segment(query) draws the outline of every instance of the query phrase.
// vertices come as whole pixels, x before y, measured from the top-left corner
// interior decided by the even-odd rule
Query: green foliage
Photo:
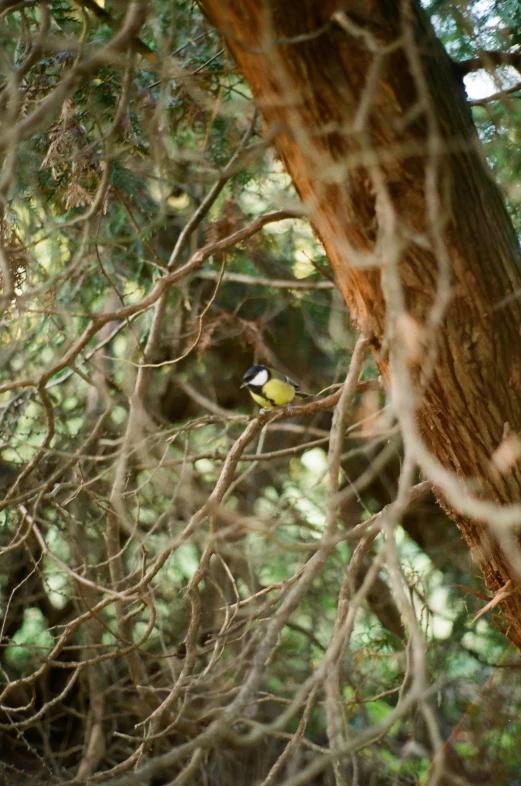
[[[330,269],[321,246],[304,218],[286,219],[212,257],[170,287],[159,332],[154,303],[132,314],[127,311],[153,293],[187,224],[236,154],[238,162],[176,260],[177,272],[199,248],[233,234],[256,217],[299,204],[280,162],[262,142],[262,129],[247,88],[218,38],[192,2],[155,0],[136,40],[75,81],[49,113],[18,139],[6,159],[2,243],[13,284],[0,335],[0,485],[16,489],[0,513],[0,581],[3,622],[2,676],[11,687],[0,722],[20,759],[16,777],[31,766],[58,784],[75,776],[90,747],[99,699],[105,744],[90,776],[134,763],[146,727],[146,756],[160,755],[203,734],[245,685],[267,629],[319,546],[327,526],[330,411],[275,423],[245,450],[223,505],[208,504],[228,453],[247,426],[254,405],[239,387],[243,371],[255,361],[277,366],[299,379],[303,389],[314,394],[344,381],[355,340],[340,294],[328,286]],[[322,668],[324,684],[336,668],[339,715],[346,739],[389,720],[411,675],[411,649],[404,645],[394,587],[383,559],[377,577],[384,610],[370,594],[354,615],[349,645],[328,663],[344,578],[359,542],[349,533],[393,501],[402,458],[386,416],[384,394],[374,386],[359,390],[350,411],[339,478],[344,500],[335,518],[340,537],[282,627],[262,670],[261,684],[229,730],[231,742],[251,732],[251,744],[236,749],[248,783],[261,782],[293,733],[304,739],[291,766],[299,767],[327,747],[331,724],[323,684],[307,706],[309,690],[279,729],[275,721]],[[496,661],[513,659],[503,636],[485,617],[472,627],[480,584],[453,527],[432,501],[404,518],[394,534],[405,589],[412,601],[427,652],[427,671],[439,694],[430,705],[445,739],[459,729],[452,746],[472,774],[496,771],[506,784],[516,777],[519,697],[514,670],[493,668]],[[62,88],[78,63],[112,45],[127,6],[105,3],[111,22],[80,4],[51,0],[49,36],[32,62],[25,61],[45,18],[43,6],[13,8],[0,20],[1,78],[5,86],[25,63],[18,118],[34,117],[42,103]],[[428,783],[434,755],[422,715],[412,710],[355,754],[363,783]],[[427,6],[452,57],[462,61],[481,49],[517,45],[520,26],[518,3],[432,3]],[[474,109],[477,126],[495,175],[503,184],[516,219],[520,170],[517,97]],[[231,782],[235,761],[222,779],[207,780],[224,755],[216,744],[192,784]],[[383,547],[379,537],[349,587],[352,599]],[[358,491],[357,482],[387,448],[386,466]],[[147,720],[175,686],[180,690],[157,726]],[[13,125],[7,87],[2,95],[4,132]],[[376,362],[368,357],[359,379],[377,382]],[[440,532],[438,541],[421,538],[426,530]],[[312,783],[331,784],[329,772]],[[141,390],[139,380],[147,367],[150,374]],[[261,723],[269,730],[255,739]],[[99,318],[117,312],[105,325]]]

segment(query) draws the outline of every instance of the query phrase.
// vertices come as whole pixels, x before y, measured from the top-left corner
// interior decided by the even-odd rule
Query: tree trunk
[[[520,303],[515,294],[521,291],[520,253],[517,238],[498,189],[487,171],[458,74],[417,3],[387,0],[200,0],[205,12],[222,33],[263,114],[265,124],[321,238],[353,318],[360,328],[371,332],[384,375],[388,372],[389,339],[420,346],[436,327],[437,349],[435,368],[422,395],[418,413],[421,434],[432,455],[460,478],[473,478],[473,490],[482,498],[502,504],[520,500],[521,470],[515,461],[501,474],[490,461],[507,432],[516,433],[521,427]],[[450,510],[483,572],[488,588],[495,594],[511,580],[510,588],[519,588],[520,580],[513,561],[500,546],[493,527]],[[393,334],[388,330],[396,304],[386,291],[385,268],[400,243],[399,271],[405,306],[415,321],[395,321]],[[513,641],[521,650],[521,595],[506,592],[501,605]],[[431,310],[449,293],[448,304],[437,326]],[[394,215],[394,247],[387,248],[385,220]],[[443,266],[450,270],[450,292],[443,290]],[[400,323],[406,334],[405,342],[398,334]]]

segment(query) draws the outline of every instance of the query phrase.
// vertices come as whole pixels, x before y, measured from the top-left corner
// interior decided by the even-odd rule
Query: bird
[[[261,365],[254,365],[244,373],[241,388],[247,387],[254,401],[262,406],[262,411],[271,409],[275,407],[288,407],[291,413],[292,408],[291,403],[296,396],[307,398],[311,395],[301,391],[299,385],[289,377],[274,369]]]

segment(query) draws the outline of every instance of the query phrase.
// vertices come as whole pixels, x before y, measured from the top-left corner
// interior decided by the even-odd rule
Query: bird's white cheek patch
[[[265,369],[261,369],[249,382],[249,384],[255,386],[260,386],[264,385],[267,381],[269,377],[268,373]]]

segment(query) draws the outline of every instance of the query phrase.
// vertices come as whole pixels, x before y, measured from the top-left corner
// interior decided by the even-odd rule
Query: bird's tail
[[[296,396],[303,398],[312,398],[314,394],[310,394],[297,389],[295,392]]]

